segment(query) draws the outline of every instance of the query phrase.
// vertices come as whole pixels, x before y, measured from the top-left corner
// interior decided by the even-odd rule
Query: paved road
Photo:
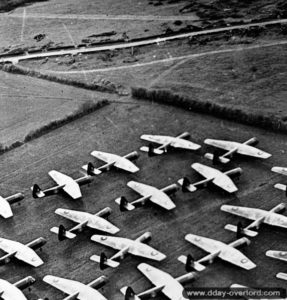
[[[264,26],[274,24],[287,23],[287,19],[283,19],[279,20],[276,20],[264,22],[233,26],[193,32],[181,34],[165,37],[159,38],[155,38],[133,42],[128,42],[110,45],[100,46],[85,48],[78,48],[65,50],[55,51],[46,52],[15,56],[2,58],[0,62],[7,62],[18,63],[19,61],[33,59],[48,57],[68,55],[75,55],[81,53],[90,53],[103,51],[120,49],[141,46],[164,42],[172,40],[185,38],[194,36],[211,34],[223,32],[232,30],[237,29],[243,29],[252,27],[257,26]]]

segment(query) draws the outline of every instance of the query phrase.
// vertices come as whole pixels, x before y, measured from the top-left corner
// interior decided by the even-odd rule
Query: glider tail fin
[[[128,202],[126,198],[126,197],[123,196],[118,198],[114,201],[120,206],[120,211],[124,212],[125,211],[129,211],[135,209],[135,206],[131,203]]]
[[[41,188],[40,188],[38,184],[34,184],[32,188],[32,194],[33,198],[42,198],[46,195],[45,194]]]
[[[186,177],[184,177],[182,183],[182,192],[188,192],[188,191],[187,187],[191,184],[190,180]]]
[[[90,161],[87,166],[87,175],[92,176],[94,176],[95,175],[94,170],[95,170],[94,166]]]
[[[66,239],[72,239],[76,237],[76,234],[73,233],[67,230],[66,229],[63,225],[58,226],[60,227],[54,227],[50,229],[50,231],[58,235],[58,240],[61,241],[65,240]]]

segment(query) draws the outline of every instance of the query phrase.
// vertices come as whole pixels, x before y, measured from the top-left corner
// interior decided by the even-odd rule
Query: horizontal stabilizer
[[[106,259],[104,263],[106,265],[110,267],[115,268],[119,266],[120,264],[120,263],[111,259]],[[101,263],[101,257],[97,255],[92,255],[90,258],[90,260],[97,262],[97,263]]]
[[[286,185],[278,183],[279,184],[275,184],[274,187],[277,189],[284,191],[286,191]]]
[[[200,272],[201,271],[205,270],[206,267],[203,265],[197,262],[193,262],[193,267],[195,270]],[[186,264],[187,260],[187,257],[183,255],[182,255],[178,257],[178,261],[179,261],[184,264]]]
[[[190,192],[194,192],[198,189],[192,184],[188,184],[190,185],[186,185],[185,188],[187,190]],[[178,180],[178,185],[179,183],[182,187],[184,179],[183,178]]]
[[[252,237],[254,237],[258,235],[258,232],[252,230],[246,229],[242,229],[242,233],[247,236]],[[238,229],[238,227],[236,225],[228,224],[223,227],[227,230],[237,233]]]
[[[123,204],[126,210],[130,211],[135,209],[135,206],[133,204],[126,202]],[[115,202],[119,205],[121,205],[122,197],[120,197],[116,199]]]
[[[159,155],[163,154],[164,152],[164,150],[156,149],[157,148],[153,149],[153,153]],[[146,146],[142,146],[140,149],[141,151],[146,152],[148,153],[150,150],[150,148]]]
[[[69,232],[71,231],[66,231],[64,234],[65,237],[69,239],[72,239],[76,237],[76,234]],[[50,231],[58,235],[59,233],[59,227],[54,227],[50,229]]]
[[[266,256],[277,259],[285,261],[287,261],[287,252],[285,251],[280,251],[270,250],[266,252]]]
[[[271,171],[272,171],[279,174],[287,176],[287,168],[281,167],[272,167]]]
[[[279,279],[281,279],[287,281],[287,273],[283,273],[281,272],[279,273],[275,276]]]
[[[103,172],[102,171],[96,168],[94,168],[90,171],[95,175],[99,175]],[[82,168],[83,169],[86,171],[88,171],[88,165],[83,165]]]
[[[230,162],[230,159],[229,159],[225,157],[219,156],[218,159],[221,163],[225,164]],[[214,154],[210,153],[206,153],[204,156],[205,158],[213,161],[214,159]]]

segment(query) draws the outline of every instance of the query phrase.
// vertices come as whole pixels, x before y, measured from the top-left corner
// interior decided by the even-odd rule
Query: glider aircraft
[[[167,210],[171,210],[175,208],[175,205],[168,195],[168,194],[172,194],[176,192],[180,188],[176,184],[172,184],[164,188],[160,189],[154,187],[149,185],[133,181],[129,181],[126,186],[128,186],[142,196],[142,197],[138,199],[131,202],[128,202],[126,198],[122,196],[114,201],[120,206],[120,211],[129,211],[135,209],[136,205],[144,205],[148,201],[158,205],[163,208]]]
[[[126,254],[130,254],[150,259],[157,261],[165,260],[166,256],[150,246],[142,242],[149,240],[151,237],[151,232],[146,232],[135,240],[119,237],[98,235],[94,235],[90,238],[93,241],[115,249],[120,250],[110,258],[107,258],[103,252],[100,256],[96,255],[92,255],[90,259],[100,264],[100,268],[103,269],[109,267],[115,268],[119,266],[118,260],[122,260]]]
[[[151,142],[148,147],[143,145],[140,149],[141,151],[146,152],[151,156],[155,155],[159,155],[164,153],[167,152],[169,146],[170,147],[179,148],[189,150],[193,150],[195,151],[201,148],[201,146],[188,140],[184,139],[185,138],[190,136],[189,132],[185,132],[176,137],[157,135],[142,135],[140,138],[147,141]],[[153,147],[152,143],[160,144],[162,145],[156,148]]]
[[[91,214],[86,212],[79,211],[60,208],[56,209],[55,213],[74,222],[79,224],[68,230],[62,225],[58,227],[53,227],[50,231],[57,234],[59,241],[66,239],[72,239],[76,237],[76,232],[81,232],[85,226],[94,229],[106,232],[113,234],[119,232],[119,228],[118,228],[104,218],[111,214],[111,210],[108,206],[102,210],[95,214]]]
[[[235,193],[238,189],[234,183],[229,176],[231,175],[235,176],[239,176],[242,172],[242,168],[237,168],[224,172],[222,172],[214,168],[199,163],[195,163],[190,166],[205,178],[205,179],[195,183],[191,184],[187,177],[182,178],[177,182],[182,186],[182,190],[185,192],[187,191],[192,192],[196,191],[198,187],[204,187],[211,182],[224,190],[229,193]]]
[[[258,140],[254,137],[250,139],[243,143],[238,143],[238,142],[222,140],[208,139],[205,140],[204,143],[211,146],[222,149],[227,151],[224,155],[219,155],[215,150],[215,154],[208,153],[204,154],[205,158],[212,160],[215,163],[219,162],[222,163],[229,163],[234,153],[252,157],[266,159],[272,156],[270,154],[252,146],[258,143]]]
[[[84,165],[82,168],[87,171],[89,166],[90,166],[91,171],[94,175],[98,175],[105,171],[109,170],[113,167],[124,170],[131,173],[135,173],[139,171],[139,168],[130,160],[134,160],[137,159],[139,155],[136,151],[130,153],[124,156],[121,156],[109,153],[98,151],[92,151],[91,155],[102,161],[106,162],[106,164],[100,167],[96,168],[94,167],[92,163],[87,164],[89,165]]]

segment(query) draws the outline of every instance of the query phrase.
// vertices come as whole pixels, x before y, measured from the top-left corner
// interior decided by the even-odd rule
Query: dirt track
[[[24,55],[20,55],[8,57],[4,57],[0,59],[0,62],[8,62],[17,63],[24,60],[35,59],[46,57],[60,56],[67,55],[75,55],[79,53],[92,53],[102,51],[119,49],[135,47],[153,44],[165,42],[173,40],[186,38],[196,36],[222,32],[229,31],[236,29],[244,29],[252,27],[261,26],[265,26],[275,24],[283,24],[287,23],[287,19],[281,19],[279,20],[275,20],[263,22],[241,25],[213,29],[187,33],[179,34],[171,36],[154,38],[141,40],[142,41],[119,43],[120,44],[101,46],[84,48],[63,50],[57,51],[52,51],[41,53],[30,54]]]

